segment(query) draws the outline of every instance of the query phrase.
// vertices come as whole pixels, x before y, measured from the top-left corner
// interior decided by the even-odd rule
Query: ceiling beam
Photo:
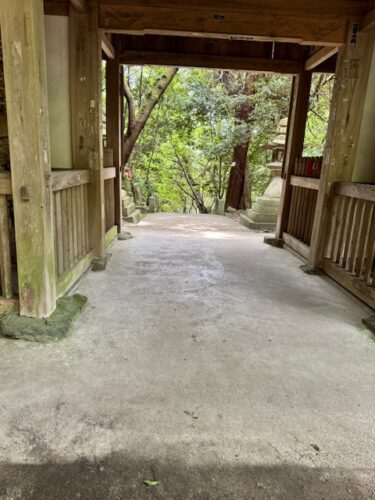
[[[99,4],[104,5],[121,5],[125,8],[138,6],[146,9],[155,8],[181,10],[211,10],[218,14],[221,12],[237,12],[242,14],[247,13],[254,15],[306,16],[329,17],[335,18],[340,17],[352,18],[355,17],[361,18],[365,15],[368,9],[368,4],[367,0],[296,0],[290,1],[286,0],[282,1],[278,0],[216,0],[176,0],[99,0]]]
[[[361,22],[361,31],[364,32],[368,32],[375,28],[375,8],[374,8],[365,15]]]
[[[347,35],[347,19],[338,17],[333,18],[263,15],[233,12],[218,14],[211,10],[187,10],[150,8],[127,6],[123,4],[101,4],[99,8],[100,16],[100,27],[109,32],[141,34],[159,34],[231,38],[235,36],[244,36],[257,41],[281,41],[307,44],[312,45],[339,45],[345,43]]]
[[[203,54],[164,52],[132,50],[124,50],[120,55],[120,61],[122,64],[137,65],[147,65],[189,67],[211,69],[225,69],[272,73],[297,74],[300,68],[299,61],[290,60],[249,57]]]
[[[115,50],[110,39],[109,38],[106,34],[106,33],[102,31],[102,49],[108,58],[109,59],[115,59]]]
[[[314,69],[327,60],[337,53],[339,49],[339,47],[335,46],[337,47],[324,47],[321,49],[317,51],[308,58],[305,63],[305,69],[306,71],[310,71]]]

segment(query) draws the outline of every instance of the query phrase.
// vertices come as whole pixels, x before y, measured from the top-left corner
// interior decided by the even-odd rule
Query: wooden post
[[[115,194],[115,222],[119,234],[122,228],[122,215],[121,192],[121,143],[122,139],[121,126],[121,99],[123,99],[121,76],[121,69],[119,61],[119,52],[116,43],[114,44],[115,54],[114,59],[108,59],[106,67],[106,131],[107,147],[112,148],[113,152],[113,165],[116,169],[115,186],[114,185]]]
[[[372,53],[374,49],[374,33],[361,33],[356,41],[352,39],[352,32],[350,32],[347,44],[339,50],[336,72],[336,80],[332,100],[330,116],[321,177],[316,207],[310,248],[309,265],[314,268],[319,267],[321,263],[326,232],[326,220],[330,188],[333,182],[351,182],[354,169],[364,103],[368,82]]]
[[[291,198],[291,189],[290,180],[293,170],[296,158],[302,155],[308,109],[312,73],[301,69],[298,75],[293,78],[293,82],[290,109],[288,120],[288,124],[286,146],[283,169],[283,183],[280,208],[276,231],[276,237],[281,238],[283,233],[286,229],[288,223]]]
[[[73,6],[70,7],[70,53],[71,87],[72,144],[73,148],[73,166],[77,169],[91,169],[91,178],[89,188],[89,223],[90,245],[95,257],[99,259],[105,257],[105,220],[104,195],[103,156],[101,122],[101,37],[98,27],[97,10],[97,1],[89,1],[87,12],[77,12]]]
[[[50,184],[50,157],[44,27],[43,0],[7,0],[2,2],[0,10],[0,21],[7,106],[9,142],[11,160],[13,200],[15,223],[20,309],[21,315],[33,317],[48,317],[55,307],[55,268],[53,230],[52,195]]]

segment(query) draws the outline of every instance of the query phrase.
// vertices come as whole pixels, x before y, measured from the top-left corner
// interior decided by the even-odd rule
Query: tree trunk
[[[128,122],[123,144],[123,155],[122,159],[123,165],[126,165],[128,162],[134,147],[152,112],[155,107],[172,81],[178,70],[178,68],[170,68],[162,75],[158,79],[148,95],[138,117],[136,116],[135,101],[128,84],[125,80],[124,83],[124,92],[128,107]]]
[[[250,142],[250,132],[247,137],[242,143],[238,144],[234,147],[232,166],[230,173],[227,190],[225,208],[231,207],[237,210],[245,210],[251,206],[251,193],[249,183],[248,153]],[[240,104],[236,110],[235,117],[237,123],[249,125],[252,111],[254,110],[254,105],[249,99]],[[254,94],[254,84],[258,76],[251,73],[246,73],[245,82],[243,92],[243,96],[250,96]]]

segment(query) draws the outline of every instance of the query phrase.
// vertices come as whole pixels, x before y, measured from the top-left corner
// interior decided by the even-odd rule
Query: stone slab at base
[[[322,275],[324,274],[323,271],[317,268],[314,268],[306,264],[302,265],[301,264],[300,268],[305,274],[312,275]]]
[[[267,236],[265,237],[264,238],[264,243],[279,248],[283,248],[283,240],[279,238]]]
[[[117,235],[118,240],[122,241],[132,239],[135,237],[130,233],[126,231],[123,231]]]
[[[362,319],[362,323],[369,329],[374,336],[375,336],[375,316],[369,316],[371,317],[364,318]]]
[[[107,253],[105,257],[101,258],[97,258],[93,259],[91,269],[92,267],[92,271],[96,272],[100,271],[104,271],[108,262],[112,255],[113,254]]]
[[[57,341],[66,337],[71,333],[73,325],[87,304],[87,297],[78,294],[58,299],[55,311],[47,319],[23,317],[16,314],[12,314],[4,316],[0,319],[0,335],[7,338],[37,342],[42,343]]]

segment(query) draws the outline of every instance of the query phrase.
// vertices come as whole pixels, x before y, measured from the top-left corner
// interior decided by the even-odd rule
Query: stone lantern
[[[272,156],[271,161],[266,165],[270,170],[270,181],[263,195],[259,197],[250,209],[240,216],[240,223],[251,229],[267,231],[273,231],[276,226],[279,209],[282,187],[282,180],[281,175],[283,158],[284,154],[287,129],[287,117],[280,120],[277,130],[277,134],[264,148],[272,151]]]

